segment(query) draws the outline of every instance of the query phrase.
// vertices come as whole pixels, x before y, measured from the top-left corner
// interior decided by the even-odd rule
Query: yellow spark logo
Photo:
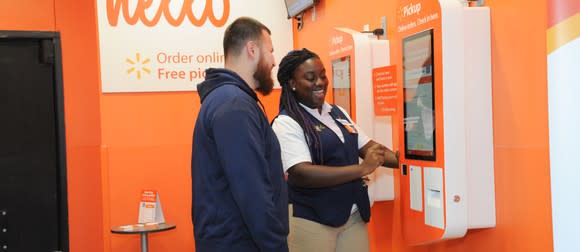
[[[142,60],[144,61],[141,61],[140,53],[136,53],[135,58],[134,60],[129,58],[126,58],[126,62],[128,63],[130,67],[127,71],[127,75],[129,75],[134,72],[135,72],[137,79],[140,80],[141,78],[142,72],[149,74],[150,74],[151,70],[145,66],[150,63],[150,59],[148,58]]]

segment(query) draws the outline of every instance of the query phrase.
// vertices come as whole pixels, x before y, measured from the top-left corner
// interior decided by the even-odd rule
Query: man
[[[244,17],[236,20],[226,28],[223,43],[225,58],[225,69],[207,69],[205,81],[198,85],[198,90],[202,104],[195,126],[192,156],[192,214],[196,247],[196,251],[287,251],[288,217],[288,208],[287,189],[283,173],[279,143],[276,136],[272,130],[254,90],[266,95],[270,93],[273,87],[271,71],[275,65],[270,30],[259,22],[250,18]]]

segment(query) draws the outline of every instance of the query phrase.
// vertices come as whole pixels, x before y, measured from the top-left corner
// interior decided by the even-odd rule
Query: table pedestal
[[[148,252],[148,233],[159,232],[169,230],[176,228],[176,224],[166,223],[148,223],[146,224],[135,224],[120,226],[116,226],[111,228],[111,233],[122,234],[140,234],[141,252]]]

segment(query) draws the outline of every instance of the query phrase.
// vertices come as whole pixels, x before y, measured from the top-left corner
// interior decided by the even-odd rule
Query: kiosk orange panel
[[[400,115],[399,120],[403,126],[399,128],[399,144],[402,148],[401,169],[401,193],[403,228],[403,235],[409,244],[423,244],[453,238],[463,237],[469,228],[495,227],[495,208],[493,170],[493,140],[491,99],[489,12],[487,8],[465,7],[460,2],[452,0],[428,1],[401,1],[397,30],[397,50],[401,51],[400,66],[402,89],[399,94]]]
[[[429,53],[433,56],[433,72],[432,76],[434,105],[435,103],[434,135],[439,136],[443,136],[443,101],[442,97],[443,93],[442,86],[439,84],[443,82],[442,75],[442,63],[441,50],[433,50],[433,48],[441,48],[441,10],[437,1],[400,1],[400,10],[397,16],[399,33],[397,34],[397,38],[393,44],[395,46],[394,50],[402,53],[404,57],[403,39],[422,31],[432,30],[432,46]],[[437,228],[425,225],[423,207],[420,212],[410,208],[410,191],[402,188],[410,188],[410,176],[401,176],[400,182],[401,194],[401,207],[403,235],[408,243],[415,244],[435,240],[443,236],[444,229]],[[444,160],[443,149],[443,137],[437,137],[432,145],[438,149],[433,154],[434,161],[415,161],[411,164],[421,167],[444,167]],[[404,110],[405,94],[402,88],[399,91],[399,107],[397,108],[400,116],[404,116]],[[397,64],[398,69],[397,74],[400,76],[399,81],[401,87],[405,86],[405,71],[402,64]],[[430,16],[437,17],[430,21],[420,24],[416,22],[419,12],[421,16]],[[399,144],[405,144],[405,123],[399,129]],[[401,155],[400,163],[409,165],[410,163],[406,155]],[[418,47],[423,46],[419,43],[409,45],[412,47]],[[422,50],[422,48],[409,48],[406,50]],[[443,199],[445,202],[445,191],[442,191]],[[420,185],[424,184],[422,175]],[[417,62],[417,64],[422,64],[422,62]],[[404,61],[409,59],[403,58]],[[444,212],[442,216],[446,216]]]
[[[348,33],[335,29],[333,29],[331,33],[329,56],[333,59],[329,67],[332,72],[332,76],[333,90],[332,94],[334,103],[344,108],[350,115],[352,119],[356,121],[356,89],[354,81],[356,78],[356,71],[353,71],[354,66],[354,62],[356,62],[355,49],[353,38]]]

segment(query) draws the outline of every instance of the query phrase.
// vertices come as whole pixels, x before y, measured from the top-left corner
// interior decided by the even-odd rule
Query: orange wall
[[[150,235],[150,250],[155,251],[193,251],[193,232],[190,217],[190,185],[189,170],[191,138],[194,120],[199,108],[199,98],[192,92],[178,92],[174,93],[114,94],[102,94],[102,126],[104,151],[107,158],[104,168],[108,174],[108,185],[109,209],[104,209],[110,216],[110,222],[106,226],[134,223],[137,221],[141,189],[156,189],[159,193],[166,221],[178,224],[176,229],[162,233]],[[111,251],[137,251],[139,244],[138,236],[111,235],[110,240]]]
[[[54,0],[56,30],[61,32],[63,64],[65,109],[67,142],[69,208],[70,242],[70,250],[74,252],[78,251],[95,252],[103,251],[103,225],[101,173],[100,147],[101,135],[100,108],[99,93],[100,87],[98,73],[96,23],[94,12],[94,4],[90,1],[62,0]]]
[[[92,11],[94,7],[92,1],[56,0],[21,0],[17,1],[0,1],[0,30],[59,31],[61,36],[64,88],[67,159],[69,227],[69,243],[71,251],[103,251],[102,218],[102,194],[100,168],[100,133],[99,90],[97,62],[95,19]]]
[[[0,3],[0,30],[28,30],[55,31],[55,13],[54,0],[24,0],[18,1],[2,0]]]
[[[491,10],[493,104],[496,206],[497,226],[491,229],[469,231],[465,238],[425,246],[407,247],[401,235],[399,205],[394,203],[381,203],[373,205],[373,217],[370,225],[373,251],[552,251],[548,142],[545,29],[546,25],[546,1],[529,1],[524,4],[517,0],[486,0],[486,4]],[[380,27],[380,17],[387,16],[389,38],[395,31],[395,22],[397,1],[367,0],[355,2],[344,0],[327,1],[320,2],[316,10],[316,20],[312,21],[310,13],[306,13],[304,28],[300,31],[295,31],[295,48],[307,47],[320,53],[328,69],[328,34],[332,27],[342,26],[361,30],[364,24],[370,24],[372,28]],[[393,56],[398,52],[390,52]]]

